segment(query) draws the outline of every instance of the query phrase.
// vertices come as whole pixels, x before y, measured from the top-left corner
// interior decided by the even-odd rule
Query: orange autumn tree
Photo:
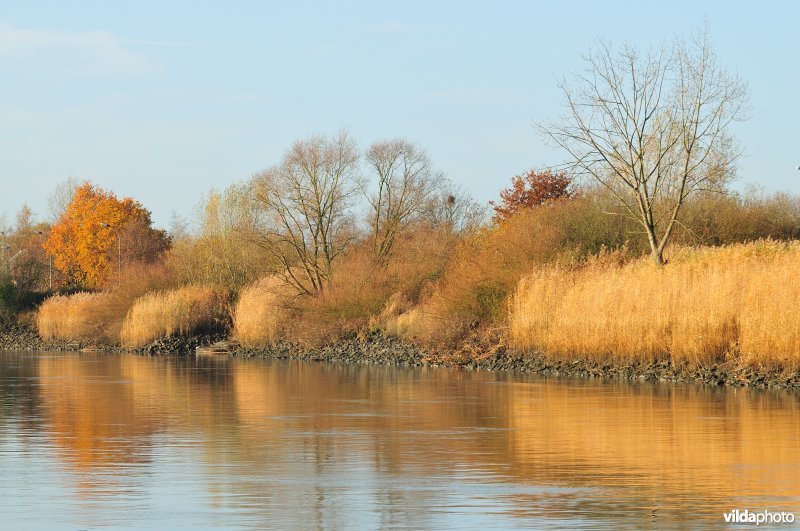
[[[122,239],[122,257],[139,261],[152,261],[169,247],[169,239],[164,231],[153,229],[150,212],[138,202],[130,198],[119,199],[112,193],[86,182],[76,189],[71,201],[53,227],[44,246],[45,251],[53,257],[53,265],[65,275],[68,284],[94,288],[105,286],[111,274],[119,270],[118,237]],[[138,249],[146,249],[145,254],[134,253],[125,245],[129,242],[135,244]],[[135,241],[128,237],[132,231],[136,234]]]

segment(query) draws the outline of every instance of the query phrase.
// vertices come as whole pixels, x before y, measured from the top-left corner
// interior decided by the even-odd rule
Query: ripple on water
[[[225,360],[209,363],[189,358],[151,358],[126,355],[0,353],[0,505],[4,527],[127,527],[161,529],[175,527],[227,528],[232,527],[571,527],[586,528],[695,527],[700,524],[722,525],[722,513],[735,508],[800,512],[800,411],[796,395],[688,386],[565,381],[475,372],[279,361]]]

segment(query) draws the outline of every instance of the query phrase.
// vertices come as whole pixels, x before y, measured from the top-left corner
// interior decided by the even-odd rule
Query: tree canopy
[[[673,233],[687,197],[696,192],[722,189],[733,174],[740,151],[729,132],[732,122],[746,118],[747,85],[736,76],[728,74],[717,62],[706,30],[688,42],[678,39],[669,47],[663,47],[642,53],[630,46],[615,48],[602,43],[586,57],[586,71],[574,75],[572,83],[561,83],[566,113],[560,124],[539,126],[544,134],[567,151],[574,172],[591,177],[617,198],[625,213],[641,225],[650,247],[653,260],[658,264],[663,264],[663,252]]]
[[[571,197],[574,193],[571,189],[572,180],[565,172],[555,173],[549,170],[537,171],[532,169],[525,174],[512,177],[512,186],[500,192],[501,201],[497,203],[491,200],[490,204],[494,211],[493,220],[498,221],[505,220],[522,210],[545,204],[554,201]]]
[[[45,251],[53,257],[53,265],[64,274],[69,284],[92,288],[100,287],[108,283],[110,276],[131,261],[153,261],[169,247],[169,239],[164,231],[153,229],[151,215],[138,201],[129,198],[119,199],[113,194],[86,182],[75,190],[71,200],[53,226],[44,245]]]

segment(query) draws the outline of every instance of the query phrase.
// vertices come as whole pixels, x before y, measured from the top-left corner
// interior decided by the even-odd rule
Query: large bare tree
[[[396,237],[411,224],[424,217],[434,195],[442,190],[443,176],[433,170],[430,159],[424,151],[404,140],[400,139],[375,143],[370,146],[365,155],[367,165],[377,180],[376,189],[366,191],[369,208],[369,221],[374,259],[380,263],[385,263],[390,256]]]
[[[538,126],[542,132],[569,153],[571,164],[576,172],[590,176],[614,194],[623,207],[623,211],[641,225],[650,245],[652,259],[659,265],[664,263],[664,251],[679,220],[681,208],[689,194],[705,190],[721,190],[734,173],[735,163],[740,153],[729,132],[730,123],[745,118],[748,93],[746,84],[720,67],[712,50],[707,30],[688,41],[676,39],[672,46],[663,46],[644,54],[627,45],[618,49],[603,43],[585,57],[586,71],[574,75],[571,83],[560,83],[567,113],[558,124]]]
[[[360,187],[358,168],[359,157],[355,144],[347,134],[343,132],[331,139],[320,136],[295,142],[280,164],[254,177],[252,184],[256,210],[261,213],[257,226],[258,241],[269,254],[280,263],[286,280],[302,294],[312,294],[323,291],[329,283],[332,263],[353,239],[354,235],[349,210]]]

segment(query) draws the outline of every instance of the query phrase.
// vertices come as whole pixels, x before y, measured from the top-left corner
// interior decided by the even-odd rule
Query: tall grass
[[[81,292],[73,295],[57,295],[45,301],[37,310],[37,326],[41,337],[49,339],[80,340],[101,340],[113,343],[119,342],[121,329],[127,312],[137,298],[151,291],[166,287],[170,282],[163,267],[158,265],[137,264],[126,269],[122,278],[117,280],[107,290],[100,293]]]
[[[271,345],[281,338],[282,332],[286,323],[287,313],[285,302],[289,294],[286,284],[279,278],[275,276],[268,276],[243,289],[235,308],[234,317],[234,331],[237,338],[243,346],[256,348]]]
[[[37,315],[37,327],[40,336],[46,339],[73,340],[84,340],[97,339],[99,326],[96,311],[105,301],[106,295],[101,293],[80,292],[72,295],[57,295],[49,298],[40,306]]]
[[[223,328],[227,319],[227,299],[221,291],[215,288],[206,286],[188,286],[169,291],[151,293],[138,298],[129,311],[122,326],[121,337],[123,345],[130,347],[141,346],[155,340],[172,336],[184,336],[205,331],[214,331]]]
[[[104,291],[104,295],[95,306],[94,315],[96,322],[98,335],[107,340],[114,343],[119,341],[123,323],[130,309],[136,300],[147,293],[168,289],[175,285],[175,281],[171,278],[167,269],[161,264],[148,264],[138,263],[125,268],[122,276],[118,278]]]
[[[800,313],[800,281],[797,266],[800,261],[800,243],[759,242],[717,248],[674,249],[666,267],[659,268],[646,259],[624,262],[608,256],[590,260],[582,267],[550,266],[537,270],[521,279],[510,305],[509,327],[512,344],[519,349],[540,351],[552,356],[567,357],[577,356],[605,360],[647,360],[670,359],[681,364],[695,364],[727,361],[792,366],[800,364],[800,333],[794,320]]]

